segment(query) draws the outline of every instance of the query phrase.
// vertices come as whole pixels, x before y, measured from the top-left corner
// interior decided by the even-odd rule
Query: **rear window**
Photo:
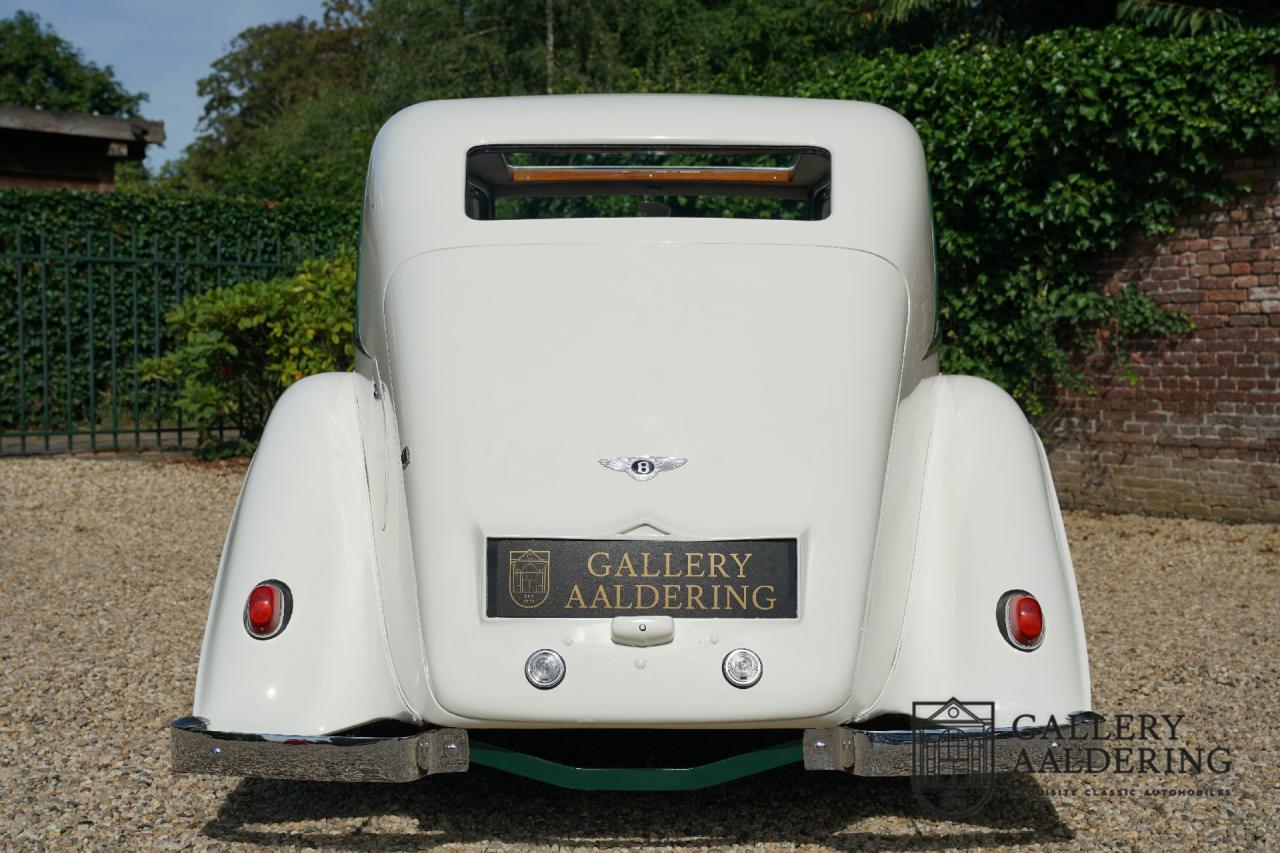
[[[467,154],[465,211],[471,219],[488,220],[635,217],[695,217],[814,220],[829,217],[831,202],[831,157],[825,149],[805,147],[622,146],[616,145],[578,146],[511,145],[474,147]]]

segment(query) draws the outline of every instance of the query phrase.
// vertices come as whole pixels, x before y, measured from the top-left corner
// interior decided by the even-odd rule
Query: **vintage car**
[[[1001,388],[978,378],[940,375],[930,193],[922,147],[911,125],[893,111],[867,103],[735,97],[640,95],[503,98],[416,104],[391,118],[375,139],[368,172],[359,252],[356,371],[305,377],[280,398],[253,459],[226,538],[201,653],[192,714],[171,724],[174,770],[285,778],[402,781],[481,764],[576,788],[696,788],[788,763],[873,776],[912,772],[912,733],[945,719],[919,709],[984,705],[998,770],[1014,767],[1014,746],[1035,733],[1071,736],[1092,711],[1086,645],[1071,560],[1044,450],[1021,409]],[[691,761],[630,750],[622,729],[659,731]],[[567,762],[548,744],[607,743]]]

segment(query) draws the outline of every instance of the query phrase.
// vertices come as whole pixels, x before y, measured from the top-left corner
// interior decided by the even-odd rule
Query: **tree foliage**
[[[57,35],[52,28],[43,24],[37,15],[19,10],[11,18],[0,20],[0,103],[57,110],[129,117],[137,116],[139,107],[149,97],[144,93],[130,93],[118,81],[111,66],[99,66],[86,60],[79,50]]]
[[[323,183],[335,178],[330,163],[351,163],[352,155],[341,142],[354,136],[364,143],[367,135],[364,127],[310,127],[307,116],[334,112],[332,105],[317,113],[315,105],[335,95],[339,101],[358,95],[365,79],[367,49],[361,0],[330,0],[320,22],[304,18],[256,26],[243,31],[232,42],[229,51],[213,63],[212,73],[198,81],[197,92],[206,100],[198,137],[179,166],[168,171],[170,186],[275,199],[288,195],[333,198],[336,194]],[[292,188],[287,193],[277,190],[284,185]],[[337,110],[347,118],[351,110]],[[351,182],[338,180],[343,189]]]
[[[1117,20],[1151,32],[1175,35],[1196,35],[1200,33],[1233,30],[1247,26],[1280,25],[1280,9],[1273,0],[1238,0],[1226,6],[1212,0],[1120,0],[1116,5]]]
[[[246,29],[199,85],[206,104],[201,137],[169,172],[169,185],[267,199],[296,197],[359,198],[369,146],[380,124],[401,108],[423,100],[558,92],[710,92],[785,94],[799,81],[798,72],[815,61],[852,62],[887,48],[911,54],[965,38],[969,43],[1018,44],[1030,37],[1071,27],[1101,28],[1120,19],[1154,35],[1280,22],[1280,14],[1268,0],[1237,0],[1220,8],[1207,0],[1124,0],[1117,11],[1115,0],[994,0],[977,4],[940,0],[650,0],[641,4],[619,0],[584,0],[524,3],[502,0],[327,0],[321,21],[300,19]]]
[[[323,22],[288,22],[245,31],[201,85],[206,97],[205,133],[169,175],[170,184],[268,199],[315,195],[356,199],[360,194],[369,145],[381,124],[395,112],[414,103],[431,99],[596,91],[747,91],[771,66],[795,67],[813,56],[851,47],[870,48],[874,41],[867,28],[870,14],[841,0],[735,0],[731,2],[580,0],[547,4],[496,0],[380,0],[369,7],[330,0]],[[287,81],[322,53],[330,59],[302,86]]]
[[[1164,35],[1195,35],[1200,33],[1280,24],[1280,10],[1274,0],[1235,0],[1225,5],[1217,0],[1086,0],[1066,4],[1058,0],[908,0],[879,0],[879,11],[887,21],[897,24],[915,23],[935,37],[961,35],[978,36],[997,41],[1017,41],[1052,30],[1077,26],[1100,27],[1117,22]]]

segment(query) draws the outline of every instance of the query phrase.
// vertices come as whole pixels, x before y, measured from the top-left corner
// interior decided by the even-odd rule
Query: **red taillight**
[[[1040,638],[1043,626],[1043,616],[1038,602],[1032,597],[1028,595],[1014,597],[1011,605],[1012,615],[1011,624],[1015,641],[1023,645],[1034,645]]]
[[[289,618],[291,607],[291,597],[287,586],[278,581],[264,581],[253,588],[246,603],[244,614],[244,624],[250,635],[259,639],[266,639],[277,635],[285,626]]]
[[[1017,590],[1005,593],[1001,598],[997,608],[997,615],[1001,631],[1010,644],[1023,651],[1031,651],[1038,647],[1043,639],[1044,621],[1042,610],[1036,598],[1025,591]]]

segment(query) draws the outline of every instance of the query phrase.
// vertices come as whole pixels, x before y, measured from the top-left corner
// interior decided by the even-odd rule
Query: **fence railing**
[[[189,446],[194,436],[174,404],[174,390],[159,382],[145,382],[135,367],[141,360],[165,354],[173,339],[163,322],[166,313],[186,297],[209,289],[288,273],[304,258],[332,254],[334,247],[306,240],[222,244],[187,235],[143,241],[119,233],[0,233],[0,454],[103,449]],[[222,437],[238,428],[229,422],[219,429]]]

